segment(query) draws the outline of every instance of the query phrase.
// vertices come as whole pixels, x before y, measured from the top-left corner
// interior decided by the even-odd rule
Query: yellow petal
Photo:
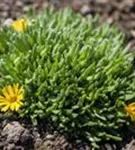
[[[8,87],[7,85],[7,90],[10,96],[13,97],[14,95],[13,89],[10,84]]]
[[[22,19],[19,20],[12,23],[12,27],[15,29],[13,30],[20,31],[24,30],[27,26],[27,24],[28,24],[26,20]]]
[[[9,100],[10,98],[10,96],[8,92],[6,87],[4,88],[3,88],[2,92],[3,94],[6,98],[7,99]]]
[[[14,93],[17,94],[18,94],[19,88],[18,90],[19,85],[18,84],[14,84],[13,86],[14,90]]]
[[[17,101],[23,100],[23,94],[21,94],[17,97]]]
[[[135,121],[135,116],[133,115],[130,116],[132,121]]]
[[[129,106],[134,106],[135,108],[135,102],[132,103],[127,106],[131,107]]]
[[[18,105],[22,106],[24,104],[20,101],[16,103],[18,103]]]
[[[15,110],[18,111],[20,107],[20,105],[16,103],[15,106]]]
[[[23,87],[20,87],[19,92],[18,90],[18,95],[23,93],[24,92]]]
[[[0,106],[8,105],[9,103],[10,102],[4,101],[0,101]]]
[[[4,97],[0,95],[0,99],[6,99]]]
[[[1,111],[5,112],[9,109],[10,105],[6,105],[6,106],[1,108]]]
[[[0,103],[3,102],[7,102],[7,99],[5,97],[1,96],[0,97]]]
[[[15,103],[11,103],[13,104],[10,104],[10,108],[13,112],[15,109]]]

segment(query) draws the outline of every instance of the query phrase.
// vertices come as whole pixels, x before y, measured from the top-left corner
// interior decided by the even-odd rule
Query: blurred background
[[[7,25],[11,20],[15,20],[19,17],[20,17],[30,11],[38,12],[51,5],[57,10],[62,9],[66,7],[70,7],[75,11],[82,14],[84,16],[91,15],[89,16],[94,16],[99,13],[99,23],[101,23],[106,20],[107,21],[112,24],[113,23],[115,23],[118,27],[126,36],[128,47],[132,49],[135,49],[135,0],[0,0],[0,24],[3,25]]]

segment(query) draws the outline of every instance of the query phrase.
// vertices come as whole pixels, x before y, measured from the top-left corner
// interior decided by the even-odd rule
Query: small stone
[[[67,142],[65,138],[62,138],[60,142],[62,145],[66,143]]]
[[[105,144],[105,148],[108,150],[113,150],[110,144]]]
[[[50,134],[49,134],[46,136],[46,140],[54,140],[55,138],[55,136]]]
[[[70,143],[68,143],[68,148],[66,148],[70,150],[73,149],[72,144]]]
[[[3,149],[4,145],[4,143],[2,142],[0,142],[0,149]]]
[[[32,138],[33,139],[31,135],[30,135],[28,130],[26,128],[25,131],[21,134],[20,141],[22,144],[26,144],[32,142]]]
[[[135,40],[134,39],[132,40],[128,43],[127,48],[128,48],[130,52],[134,52],[135,48]]]
[[[130,142],[130,143],[127,144],[125,149],[123,150],[135,150],[135,140],[133,138]]]
[[[81,9],[82,5],[83,2],[80,0],[73,0],[72,4],[72,8],[76,11],[79,11]]]
[[[54,135],[57,136],[58,136],[58,131],[54,131]]]
[[[9,11],[10,10],[10,6],[8,5],[4,5],[3,10],[5,11]]]
[[[69,146],[68,142],[65,142],[62,146],[63,149],[68,149],[68,144]]]
[[[5,3],[0,3],[0,9],[1,9],[5,7]]]
[[[53,146],[53,142],[48,140],[46,141],[44,141],[43,145],[45,146],[43,147]]]
[[[131,30],[131,34],[135,39],[135,30]]]
[[[80,10],[80,11],[82,15],[86,15],[92,12],[89,6],[87,5],[83,5]]]
[[[97,1],[99,4],[103,4],[103,5],[108,3],[110,1],[108,0],[101,0]]]
[[[82,147],[80,147],[79,150],[86,150]]]
[[[76,140],[77,145],[78,144],[81,143],[81,140]]]
[[[117,148],[115,144],[112,145],[114,150],[118,149]]]
[[[35,149],[36,149],[42,145],[43,141],[41,138],[37,138],[35,141],[34,145]]]
[[[1,11],[1,16],[4,18],[8,17],[8,12],[6,11],[2,12]]]
[[[33,132],[33,134],[35,138],[39,138],[40,136],[41,135],[37,132]]]
[[[5,119],[2,123],[2,128],[4,128],[8,123],[7,119],[6,121]]]
[[[107,22],[110,24],[114,23],[113,22],[113,17],[112,19],[111,17],[107,19]]]
[[[42,5],[43,8],[47,8],[49,6],[48,2],[45,1]]]
[[[9,143],[17,143],[19,140],[21,136],[21,135],[25,130],[26,129],[19,124],[20,123],[13,121],[15,122],[9,123],[4,127],[4,128],[2,132],[2,136],[6,137],[6,141]]]
[[[19,1],[21,0],[17,1],[19,0],[16,1],[16,6],[19,7],[23,7],[23,1]]]
[[[45,141],[38,149],[39,150],[56,150],[55,146],[54,146],[53,142],[49,141]]]
[[[15,150],[25,150],[23,146],[17,146],[16,145]]]
[[[11,18],[9,18],[5,20],[3,24],[3,26],[5,26],[10,27],[13,21]]]
[[[10,143],[7,147],[7,150],[15,150],[15,144],[13,142],[11,145]]]
[[[91,148],[87,145],[85,145],[85,150],[90,150]]]
[[[30,9],[30,7],[28,6],[24,6],[23,8],[23,12],[28,12]]]

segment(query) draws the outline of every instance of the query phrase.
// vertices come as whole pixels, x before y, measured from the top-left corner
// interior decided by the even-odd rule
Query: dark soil
[[[38,124],[38,126],[35,126],[31,123],[27,121],[21,119],[16,121],[16,118],[12,116],[9,117],[13,119],[1,119],[0,122],[0,150],[93,150],[89,144],[83,142],[80,137],[75,137],[75,135],[69,135],[65,133],[63,134],[59,133],[58,131],[54,129],[51,123],[43,122],[43,121]],[[122,141],[124,142],[117,142],[100,143],[100,150],[135,150],[135,145],[134,147],[135,142],[133,138],[133,135],[134,131],[131,132],[130,130],[125,128],[126,131],[123,136],[124,140]],[[125,139],[124,137],[126,133],[126,135]]]
[[[125,34],[127,41],[127,46],[133,50],[135,49],[135,0],[0,0],[0,23],[3,25],[7,25],[10,20],[14,20],[31,10],[34,11],[42,11],[43,8],[48,7],[49,4],[53,5],[56,10],[68,6],[72,7],[74,11],[81,13],[84,16],[91,15],[89,16],[94,16],[99,13],[99,23],[106,21],[112,24],[112,23],[116,24],[121,31]],[[21,121],[14,121],[17,119],[11,120],[4,120],[0,119],[0,150],[33,150],[31,149],[40,150],[92,150],[90,146],[82,141],[78,138],[72,138],[65,135],[59,133],[48,123],[42,123],[37,127],[27,122]],[[124,128],[123,142],[117,143],[101,143],[100,150],[135,150],[134,132]]]

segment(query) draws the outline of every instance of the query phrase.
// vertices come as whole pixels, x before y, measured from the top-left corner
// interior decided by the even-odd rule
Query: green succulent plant
[[[117,141],[121,140],[119,133],[123,125],[129,122],[123,106],[129,102],[133,102],[135,97],[134,74],[132,63],[133,55],[127,52],[127,50],[124,46],[124,39],[122,34],[114,27],[112,27],[106,23],[98,27],[94,18],[90,19],[84,18],[79,15],[74,13],[70,10],[65,10],[55,13],[51,10],[47,10],[42,14],[33,18],[33,20],[29,19],[30,24],[28,25],[27,29],[21,32],[17,32],[12,29],[6,28],[0,28],[0,74],[1,72],[0,84],[1,88],[7,84],[18,83],[25,86],[25,93],[24,106],[19,115],[30,118],[35,122],[37,118],[44,119],[51,119],[52,121],[59,130],[77,134],[83,138],[89,140],[93,147],[98,147],[98,143],[101,141],[112,140],[112,139]]]

